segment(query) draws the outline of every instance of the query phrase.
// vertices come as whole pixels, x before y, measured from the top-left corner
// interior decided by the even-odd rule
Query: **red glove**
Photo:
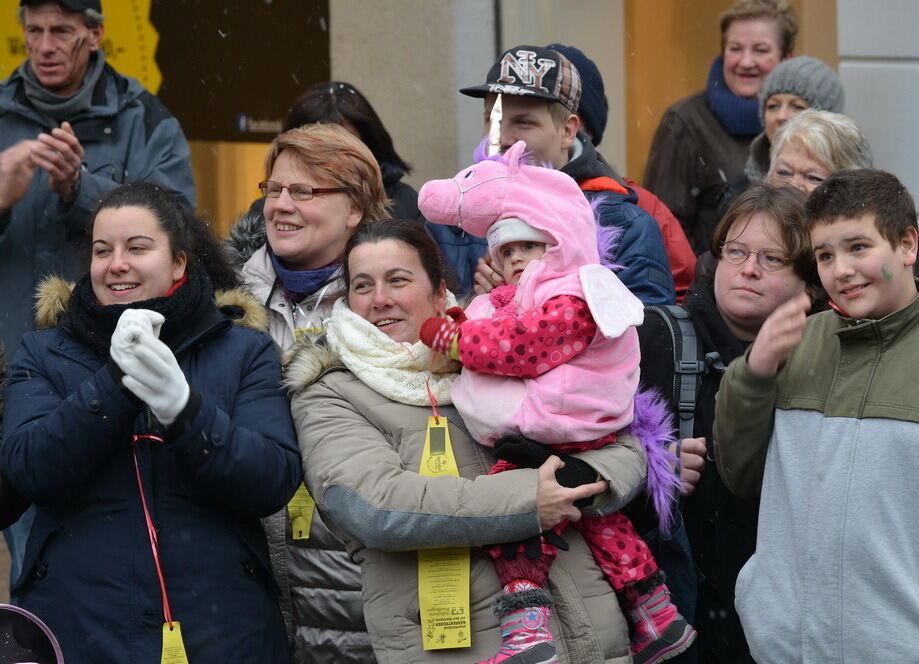
[[[459,306],[455,306],[447,310],[446,313],[451,319],[457,323],[463,323],[468,319],[463,309]]]
[[[424,321],[420,330],[420,341],[436,352],[444,354],[457,359],[458,352],[455,346],[460,336],[460,324],[449,318],[433,317]],[[452,308],[447,314],[455,315]]]

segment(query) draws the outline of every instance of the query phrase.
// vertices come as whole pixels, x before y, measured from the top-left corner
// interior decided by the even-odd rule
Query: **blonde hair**
[[[560,102],[551,100],[547,100],[549,113],[555,126],[557,129],[563,126],[571,116],[576,115]]]
[[[722,14],[720,18],[721,40],[721,53],[725,48],[727,31],[732,23],[738,20],[771,19],[775,20],[778,30],[779,46],[782,57],[788,57],[794,50],[798,29],[797,17],[793,8],[784,0],[740,0]]]
[[[856,123],[850,118],[842,114],[812,109],[808,109],[799,113],[780,126],[774,137],[770,153],[770,173],[775,169],[776,161],[782,150],[789,142],[796,141],[812,159],[818,162],[831,172],[849,168],[869,168],[873,166],[870,147],[867,139]]]
[[[340,125],[334,124],[314,123],[291,129],[277,136],[270,146],[265,162],[266,179],[270,177],[275,163],[282,152],[288,151],[301,166],[317,177],[346,189],[352,205],[361,212],[363,222],[386,218],[389,202],[386,196],[379,166],[368,147]]]

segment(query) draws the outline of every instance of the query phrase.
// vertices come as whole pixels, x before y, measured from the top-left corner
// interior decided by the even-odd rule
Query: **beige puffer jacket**
[[[292,392],[292,410],[298,431],[307,484],[330,528],[343,539],[353,559],[361,565],[365,619],[379,664],[465,664],[494,655],[501,640],[492,605],[501,590],[491,559],[480,546],[529,537],[540,531],[536,505],[537,471],[522,468],[492,476],[485,475],[494,460],[469,437],[452,407],[441,408],[450,421],[450,435],[461,478],[430,478],[417,475],[430,409],[395,403],[371,389],[343,367],[326,351],[300,345],[288,360],[286,380]],[[565,532],[571,548],[560,552],[549,577],[549,588],[556,605],[552,625],[561,662],[572,664],[624,664],[630,661],[627,626],[615,595],[582,539],[572,528]],[[459,650],[423,651],[418,608],[416,548],[464,544],[472,547],[471,571],[472,647]],[[644,477],[646,463],[635,438],[622,434],[620,444],[578,455],[611,482],[604,512],[629,499]]]

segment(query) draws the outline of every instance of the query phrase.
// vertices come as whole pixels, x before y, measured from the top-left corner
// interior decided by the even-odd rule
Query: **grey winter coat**
[[[280,602],[291,643],[293,664],[371,664],[375,661],[363,617],[359,568],[349,558],[341,541],[329,531],[317,510],[313,512],[309,538],[293,540],[288,510],[284,509],[262,520],[268,541],[273,573],[280,590]],[[277,278],[266,248],[262,201],[258,200],[235,222],[228,245],[231,254],[240,267],[240,277],[248,291],[266,308],[270,336],[283,351],[293,346],[295,323],[292,308],[276,285]],[[330,314],[333,302],[341,292],[336,283],[298,302],[302,315],[298,314],[297,323],[306,323],[318,329],[308,331],[308,336],[315,337],[321,332],[322,321]]]
[[[182,196],[192,209],[196,205],[188,145],[177,121],[162,104],[135,79],[120,75],[106,64],[93,92],[92,107],[68,119],[85,152],[79,188],[75,200],[67,204],[49,188],[47,172],[38,168],[26,196],[0,217],[0,282],[4,289],[3,315],[0,319],[0,336],[11,355],[15,353],[23,334],[33,328],[32,296],[40,280],[50,274],[72,279],[86,271],[81,259],[88,256],[84,234],[94,205],[104,193],[127,181],[146,180],[158,183]],[[0,152],[23,140],[33,140],[42,132],[48,132],[59,124],[34,109],[26,97],[20,68],[0,84]]]
[[[450,435],[461,478],[426,478],[417,473],[430,409],[392,402],[317,351],[297,347],[284,377],[292,391],[292,410],[298,430],[307,484],[331,529],[343,539],[352,558],[361,565],[365,617],[377,659],[382,664],[466,664],[494,655],[500,644],[498,621],[490,608],[502,590],[490,558],[480,546],[528,537],[540,532],[536,503],[537,470],[520,469],[489,476],[485,474],[494,462],[486,450],[471,439],[452,406],[440,409],[450,422]],[[560,552],[548,579],[555,605],[552,626],[561,662],[568,664],[623,664],[630,662],[628,630],[617,599],[580,535],[569,530],[566,534],[571,550]],[[425,652],[421,646],[417,578],[417,548],[454,545],[472,547],[470,588],[473,632],[471,648]],[[644,477],[645,461],[637,440],[623,433],[618,444],[578,455],[610,481],[612,498],[608,498],[607,508],[633,493]]]

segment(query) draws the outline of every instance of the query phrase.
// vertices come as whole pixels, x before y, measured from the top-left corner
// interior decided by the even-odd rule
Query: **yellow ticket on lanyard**
[[[173,621],[171,625],[168,622],[163,624],[162,652],[161,659],[162,664],[189,664],[185,649],[179,622]]]
[[[466,647],[471,647],[470,586],[470,553],[468,547],[446,547],[418,551],[418,586],[423,648],[427,650]],[[445,476],[460,477],[450,441],[447,418],[433,416],[429,417],[419,474],[430,477]]]
[[[315,501],[309,493],[304,484],[301,484],[287,506],[288,518],[291,524],[292,540],[308,539],[310,533],[311,523],[315,506]]]

